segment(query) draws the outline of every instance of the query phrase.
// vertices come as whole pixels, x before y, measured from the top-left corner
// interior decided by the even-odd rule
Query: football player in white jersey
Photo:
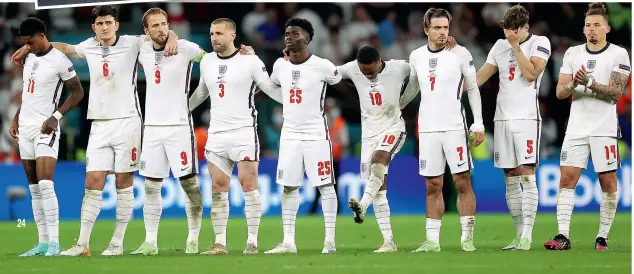
[[[190,78],[193,62],[199,62],[205,52],[196,44],[183,39],[178,41],[179,54],[165,58],[163,52],[167,42],[169,30],[168,14],[160,8],[150,8],[143,17],[144,32],[152,39],[143,43],[140,49],[139,62],[144,68],[145,77],[147,81],[144,129],[144,138],[141,151],[140,174],[146,178],[143,212],[146,232],[146,238],[139,248],[130,254],[158,255],[157,235],[162,208],[161,190],[163,178],[169,176],[170,166],[174,176],[178,178],[186,196],[185,206],[189,229],[185,253],[189,254],[198,253],[198,241],[202,218],[202,198],[197,179],[198,169],[196,146],[188,103]]]
[[[631,72],[630,58],[626,49],[610,43],[605,39],[610,30],[607,13],[603,3],[591,3],[585,15],[584,33],[588,43],[569,48],[566,52],[561,67],[556,91],[558,99],[565,99],[572,95],[572,103],[570,115],[561,153],[561,170],[560,187],[557,202],[557,217],[559,233],[544,244],[546,249],[555,250],[566,250],[571,248],[570,237],[570,224],[575,198],[575,188],[583,169],[587,168],[588,160],[591,155],[594,169],[598,174],[600,185],[603,192],[600,208],[600,221],[599,230],[595,240],[595,250],[608,250],[607,238],[616,212],[618,201],[616,170],[620,167],[619,151],[617,144],[620,134],[615,104],[622,94]]]
[[[305,172],[312,186],[316,186],[321,194],[325,226],[325,239],[322,253],[336,253],[335,230],[338,198],[335,193],[335,173],[332,169],[332,151],[324,108],[325,92],[328,85],[332,85],[339,90],[349,94],[357,91],[344,81],[333,63],[325,59],[312,55],[306,47],[313,40],[314,30],[312,25],[307,19],[291,18],[285,23],[285,42],[289,55],[289,61],[281,58],[275,62],[270,80],[281,86],[284,122],[282,127],[277,174],[277,183],[284,186],[282,197],[282,211],[284,238],[276,247],[264,253],[270,254],[277,253],[297,253],[295,242],[295,224],[299,203],[299,189],[302,184]]]
[[[210,119],[209,133],[205,149],[208,166],[212,179],[212,199],[211,216],[216,240],[209,250],[200,254],[227,254],[226,231],[230,208],[228,194],[233,167],[237,162],[238,170],[238,178],[245,196],[245,212],[248,228],[248,236],[244,254],[258,254],[258,231],[262,212],[260,196],[258,188],[258,170],[260,149],[257,131],[257,112],[254,101],[257,87],[279,102],[281,93],[279,87],[272,82],[261,59],[254,54],[244,55],[235,47],[236,25],[230,18],[219,18],[212,22],[210,28],[210,37],[214,52],[205,54],[200,63],[201,74],[199,84],[190,100],[190,110],[194,109],[210,96]]]
[[[76,245],[59,254],[69,256],[90,255],[89,242],[91,232],[102,205],[102,199],[106,176],[110,173],[115,173],[117,193],[116,218],[115,231],[108,247],[101,255],[110,256],[123,254],[123,241],[126,229],[134,208],[133,183],[134,172],[138,170],[142,132],[142,120],[136,88],[137,58],[141,44],[148,39],[145,35],[140,36],[120,35],[115,34],[119,27],[117,8],[109,6],[97,6],[92,11],[92,27],[96,35],[79,44],[51,43],[54,47],[68,56],[86,59],[90,73],[90,92],[87,119],[93,120],[88,145],[86,151],[86,174],[85,193],[82,207],[80,236]],[[165,52],[170,53],[177,50],[177,35],[171,30]]]
[[[362,137],[360,170],[362,178],[368,181],[361,202],[350,197],[349,205],[355,214],[355,222],[362,223],[368,207],[373,204],[376,217],[384,239],[383,245],[374,252],[378,253],[398,251],[394,241],[390,221],[390,210],[386,194],[388,166],[395,154],[401,149],[406,138],[405,123],[401,116],[400,105],[399,101],[404,82],[409,79],[410,69],[409,62],[402,60],[394,60],[384,61],[375,47],[367,46],[358,50],[357,59],[336,68],[344,79],[351,79],[358,91],[362,120]]]
[[[462,227],[461,246],[464,251],[475,251],[473,240],[473,233],[475,222],[475,196],[471,185],[470,172],[472,165],[469,140],[473,134],[473,145],[478,146],[484,139],[484,128],[482,120],[480,95],[476,81],[476,73],[470,52],[462,46],[457,46],[451,50],[445,49],[451,16],[445,9],[430,8],[424,16],[424,30],[429,39],[429,44],[413,51],[409,60],[411,68],[410,82],[401,100],[401,107],[412,101],[420,89],[421,97],[418,122],[419,132],[419,173],[425,177],[427,189],[427,209],[426,232],[427,240],[415,252],[440,252],[440,238],[441,218],[444,212],[442,189],[445,164],[449,164],[458,193],[458,210]],[[463,80],[467,90],[469,102],[475,120],[468,133],[467,125],[461,100]]]
[[[23,42],[30,46],[30,52],[26,58],[23,71],[23,82],[22,103],[14,117],[10,129],[10,135],[18,140],[20,155],[30,189],[34,219],[38,229],[39,241],[38,245],[20,256],[54,256],[60,254],[59,237],[59,212],[57,196],[54,189],[53,176],[57,162],[60,130],[59,119],[80,102],[84,94],[81,84],[69,59],[63,54],[52,47],[46,36],[46,26],[40,19],[32,17],[21,22],[19,32]],[[58,106],[61,93],[62,81],[70,91],[70,95],[58,110]]]
[[[478,86],[482,85],[497,72],[499,72],[500,89],[498,94],[494,122],[495,126],[494,135],[494,166],[504,170],[506,186],[506,200],[516,228],[516,237],[502,250],[527,250],[531,248],[532,232],[539,200],[535,174],[539,161],[539,148],[541,132],[541,119],[539,110],[538,93],[544,69],[550,56],[551,46],[547,37],[535,35],[528,32],[529,13],[522,5],[515,5],[505,12],[501,22],[506,38],[498,40],[489,52],[486,62],[477,73]]]

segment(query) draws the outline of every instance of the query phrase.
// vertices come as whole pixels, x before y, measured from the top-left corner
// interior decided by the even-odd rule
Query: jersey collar
[[[222,56],[218,54],[217,55],[218,58],[221,59],[229,59],[235,56],[239,53],[240,50],[238,49],[236,49],[236,51],[230,55],[228,56]]]
[[[595,55],[598,54],[602,53],[607,50],[607,49],[610,45],[610,42],[607,42],[605,46],[601,49],[597,51],[594,51],[590,50],[586,42],[586,49],[587,53]]]
[[[381,71],[378,73],[382,73],[386,67],[386,62],[383,60],[381,60],[382,66]]]
[[[427,46],[427,48],[430,53],[436,53],[440,52],[445,49],[444,47],[437,50],[433,50],[429,47],[429,43]]]
[[[50,44],[49,48],[42,52],[34,54],[38,57],[40,57],[44,56],[50,52],[54,47],[51,45]]]
[[[520,45],[531,39],[532,35],[532,33],[529,33],[529,34],[524,41],[521,42]]]
[[[312,54],[309,54],[305,59],[297,62],[291,61],[289,60],[292,64],[296,65],[300,65],[304,63],[309,60],[312,56]]]
[[[152,44],[152,49],[157,52],[163,51],[165,49],[165,45],[164,45],[160,48],[158,49],[153,47],[155,46]]]
[[[118,43],[120,36],[116,35],[116,39],[113,45],[110,46],[114,46]],[[99,46],[104,46],[100,43],[99,41]],[[96,36],[95,38],[98,42],[99,40],[96,39]]]

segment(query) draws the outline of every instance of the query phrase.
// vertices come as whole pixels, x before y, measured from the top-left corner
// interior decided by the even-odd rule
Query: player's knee
[[[462,173],[456,174],[453,176],[456,189],[458,193],[466,193],[472,191],[471,181],[469,172],[464,172]]]
[[[372,156],[371,162],[374,163],[379,163],[385,166],[388,165],[391,159],[390,155],[388,152],[384,151],[375,151]]]
[[[427,196],[434,195],[441,193],[442,193],[443,182],[442,181],[442,176],[437,176],[439,177],[431,178],[426,178]]]
[[[562,167],[561,172],[560,183],[560,187],[565,188],[574,189],[576,185],[580,175],[580,171],[577,171],[576,168],[566,167]]]
[[[517,169],[504,169],[505,178],[506,177],[512,177],[519,176],[518,171],[517,173]]]
[[[145,193],[149,195],[158,194],[160,194],[161,193],[162,183],[161,181],[153,181],[148,178],[145,183]]]
[[[121,189],[131,187],[133,184],[134,173],[133,172],[130,172],[126,173],[116,173],[115,176],[115,184],[117,189]]]
[[[109,172],[88,172],[86,176],[86,183],[85,187],[86,189],[97,190],[102,190],[105,184],[105,179],[108,173]]]
[[[612,193],[617,191],[617,184],[618,186],[617,180],[616,171],[609,171],[607,172],[602,172],[598,174],[599,180],[601,187],[602,191],[605,192]]]
[[[533,175],[535,174],[536,166],[535,164],[527,164],[523,165],[520,165],[516,170],[517,175],[515,176],[529,175]]]
[[[212,179],[212,191],[215,192],[227,192],[229,189],[230,184],[230,180],[227,178],[221,178],[213,179],[213,176]]]
[[[283,193],[284,195],[288,195],[295,192],[298,192],[300,187],[286,186],[284,186]]]

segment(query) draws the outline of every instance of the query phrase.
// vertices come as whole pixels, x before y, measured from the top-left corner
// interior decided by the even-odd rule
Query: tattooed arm
[[[70,111],[74,107],[78,105],[84,96],[84,92],[79,79],[76,75],[74,77],[63,82],[71,94],[66,99],[62,106],[52,115],[44,122],[41,129],[42,133],[49,134],[57,129],[61,115],[64,115]]]
[[[593,92],[597,94],[597,97],[601,96],[602,97],[606,97],[614,101],[616,101],[620,98],[623,93],[623,91],[628,82],[629,76],[622,73],[612,71],[610,78],[610,85],[603,85],[598,83],[594,80],[590,88]]]

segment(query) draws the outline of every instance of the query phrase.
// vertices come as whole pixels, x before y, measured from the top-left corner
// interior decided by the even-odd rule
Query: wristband
[[[58,111],[55,112],[51,115],[56,118],[58,121],[64,116]]]
[[[592,85],[594,81],[593,78],[590,78],[588,82],[585,86],[588,88],[590,88]]]

